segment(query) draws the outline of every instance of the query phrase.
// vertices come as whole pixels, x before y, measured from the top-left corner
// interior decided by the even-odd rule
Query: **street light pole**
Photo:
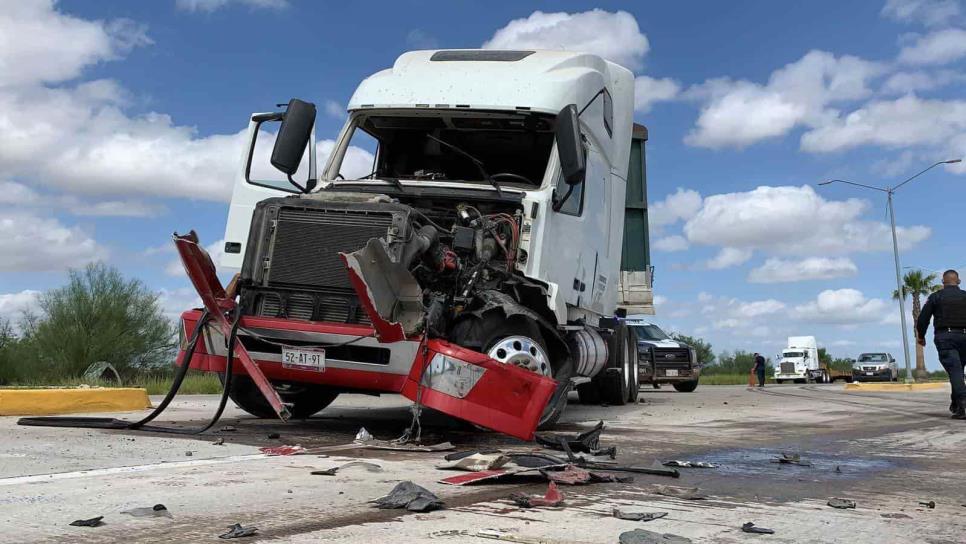
[[[896,190],[933,168],[942,164],[952,164],[961,162],[961,158],[952,160],[939,161],[903,181],[896,186],[883,188],[839,179],[830,180],[817,184],[822,186],[834,183],[842,183],[887,193],[887,199],[893,244],[897,291],[898,296],[903,349],[905,362],[906,374],[905,383],[914,383],[912,373],[904,299],[905,295],[902,284],[900,260],[897,238],[897,233],[893,201],[893,196]]]

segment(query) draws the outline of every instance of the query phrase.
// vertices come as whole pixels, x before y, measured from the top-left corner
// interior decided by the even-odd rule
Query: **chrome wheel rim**
[[[488,350],[487,355],[491,358],[505,364],[511,364],[531,371],[552,378],[552,369],[546,352],[542,346],[531,338],[523,336],[509,336],[498,341]]]

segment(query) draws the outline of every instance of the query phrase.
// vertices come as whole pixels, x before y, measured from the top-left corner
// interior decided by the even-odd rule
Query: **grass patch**
[[[120,385],[110,382],[98,380],[87,380],[79,378],[71,378],[37,382],[20,382],[4,387],[9,388],[66,388],[86,386],[93,387],[141,387],[146,389],[149,395],[162,395],[168,392],[173,382],[173,376],[141,375],[133,378]],[[199,372],[191,370],[185,378],[179,390],[179,394],[220,394],[222,390],[221,382],[215,373]]]
[[[747,385],[749,381],[749,378],[747,374],[715,374],[707,375],[701,374],[699,381],[700,385]],[[766,383],[773,383],[771,379],[766,379]],[[757,377],[755,382],[757,385]]]

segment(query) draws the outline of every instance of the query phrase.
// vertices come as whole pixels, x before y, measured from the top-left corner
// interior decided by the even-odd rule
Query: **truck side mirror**
[[[560,110],[556,119],[555,136],[562,174],[565,182],[569,185],[577,185],[584,181],[586,170],[586,157],[579,126],[579,119],[576,105],[571,104]]]
[[[314,104],[293,98],[288,105],[276,138],[270,162],[275,168],[284,173],[290,178],[297,172],[306,148],[309,142],[316,115],[316,108]]]

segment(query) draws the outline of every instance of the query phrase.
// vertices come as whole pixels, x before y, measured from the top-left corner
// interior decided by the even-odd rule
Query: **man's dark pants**
[[[940,331],[935,334],[934,341],[937,349],[940,362],[948,374],[952,389],[951,395],[953,402],[959,402],[960,407],[966,407],[966,383],[964,383],[964,363],[966,363],[966,333],[958,332]]]
[[[761,368],[756,370],[757,377],[759,385],[759,387],[763,387],[765,382],[765,369]]]

